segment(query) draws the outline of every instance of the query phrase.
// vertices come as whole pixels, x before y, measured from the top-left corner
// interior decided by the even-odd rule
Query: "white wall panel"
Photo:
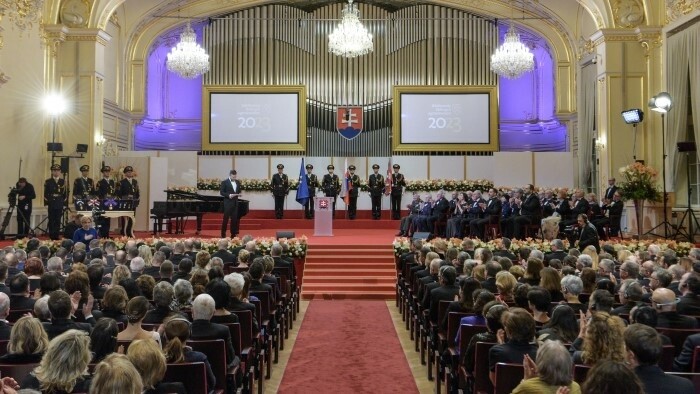
[[[276,166],[277,162],[269,162],[268,156],[250,157],[238,156],[234,158],[234,167],[237,171],[239,179],[270,179],[270,165]]]
[[[168,171],[167,186],[188,186],[192,187],[196,186],[198,174],[198,159],[197,152],[191,151],[159,151],[159,157],[168,159],[167,166]]]
[[[395,156],[393,159],[393,164],[399,164],[401,167],[400,172],[405,175],[407,180],[424,179],[428,178],[428,156]],[[386,173],[386,164],[379,163],[382,167],[384,175]]]
[[[233,167],[233,158],[230,156],[199,156],[198,159],[199,163],[198,168],[198,178],[214,178],[221,179],[225,178]],[[239,168],[239,173],[242,173]]]
[[[459,180],[464,179],[464,156],[433,156],[429,158],[430,162],[429,169],[429,179],[455,179]]]
[[[534,153],[535,161],[535,186],[540,187],[565,187],[572,188],[574,185],[573,179],[574,175],[574,162],[572,154],[568,152],[540,152]]]
[[[495,160],[494,156],[467,156],[466,169],[466,179],[473,180],[480,179],[493,180],[495,172]]]
[[[495,187],[520,187],[533,182],[534,178],[533,169],[533,153],[529,152],[495,152],[493,157],[495,161],[494,166],[494,175],[493,179]]]

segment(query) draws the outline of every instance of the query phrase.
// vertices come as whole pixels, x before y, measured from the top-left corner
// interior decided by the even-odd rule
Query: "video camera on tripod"
[[[8,194],[8,203],[10,208],[14,208],[17,204],[17,200],[18,190],[16,187],[10,187],[10,191]]]

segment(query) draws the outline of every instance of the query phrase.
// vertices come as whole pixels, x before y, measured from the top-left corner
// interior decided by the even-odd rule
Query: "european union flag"
[[[296,192],[296,201],[302,205],[306,205],[310,198],[308,186],[306,180],[305,167],[304,162],[304,158],[302,158],[299,176],[299,185]]]

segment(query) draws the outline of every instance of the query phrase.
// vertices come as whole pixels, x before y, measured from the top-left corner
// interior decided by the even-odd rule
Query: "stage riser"
[[[279,229],[287,229],[291,228],[302,229],[314,229],[314,220],[306,219],[299,219],[287,218],[279,220],[273,218],[267,219],[251,219],[246,216],[240,223],[240,230]],[[398,233],[399,225],[399,221],[387,220],[371,220],[364,219],[348,220],[344,219],[336,219],[332,226],[337,229],[395,229]],[[202,222],[202,230],[218,230],[221,228],[222,218],[205,215]],[[188,220],[186,224],[185,229],[189,231],[194,231],[196,227],[196,220]]]

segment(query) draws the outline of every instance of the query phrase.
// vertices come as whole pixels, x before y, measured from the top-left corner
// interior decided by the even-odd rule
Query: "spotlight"
[[[635,125],[643,121],[644,117],[644,112],[640,109],[631,109],[620,112],[626,124],[631,124]]]
[[[61,95],[57,94],[50,94],[44,98],[43,103],[44,108],[46,112],[53,116],[58,116],[62,114],[66,110],[67,104],[65,100]]]
[[[649,102],[649,106],[651,110],[664,114],[668,112],[672,107],[672,99],[669,93],[665,92],[662,92],[657,95],[651,98]]]

